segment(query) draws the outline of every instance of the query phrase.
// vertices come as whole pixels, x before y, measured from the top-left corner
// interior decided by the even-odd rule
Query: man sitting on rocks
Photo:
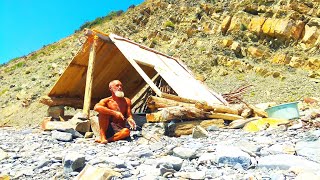
[[[136,124],[132,117],[131,108],[131,102],[129,98],[124,97],[123,87],[121,82],[118,80],[114,80],[109,83],[109,88],[112,94],[112,96],[103,99],[95,105],[94,110],[100,114],[98,115],[100,130],[100,135],[101,139],[96,141],[96,142],[104,144],[115,141],[125,139],[130,136],[130,130],[126,126],[126,121],[130,125],[130,129],[136,129]]]

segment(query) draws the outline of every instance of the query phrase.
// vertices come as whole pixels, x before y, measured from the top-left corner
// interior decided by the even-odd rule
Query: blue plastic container
[[[298,106],[297,107],[298,102],[291,102],[293,103],[288,103],[282,104],[268,108],[266,110],[267,113],[269,118],[290,119],[300,118],[298,117],[300,117],[299,113]]]

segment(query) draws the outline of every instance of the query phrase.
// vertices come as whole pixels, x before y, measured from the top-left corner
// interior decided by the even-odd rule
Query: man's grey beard
[[[124,92],[122,91],[115,91],[115,96],[121,98],[125,97],[124,96]]]

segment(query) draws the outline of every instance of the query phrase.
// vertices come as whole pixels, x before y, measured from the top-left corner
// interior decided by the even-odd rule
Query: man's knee
[[[128,128],[124,128],[123,130],[122,128],[122,134],[126,136],[127,137],[131,136],[130,135],[130,130]]]

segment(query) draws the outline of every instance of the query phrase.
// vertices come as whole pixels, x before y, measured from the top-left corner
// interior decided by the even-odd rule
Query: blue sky
[[[111,11],[122,10],[126,11],[129,6],[133,4],[137,5],[143,2],[143,0],[92,0],[90,1],[80,0],[0,0],[0,21],[1,25],[0,32],[0,64],[7,62],[14,58],[29,54],[31,52],[39,49],[43,47],[43,45],[48,45],[72,34],[85,22],[94,20],[95,18],[107,15]]]

